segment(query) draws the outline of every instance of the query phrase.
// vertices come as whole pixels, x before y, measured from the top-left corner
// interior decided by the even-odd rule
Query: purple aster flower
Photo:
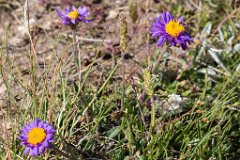
[[[159,46],[161,46],[164,42],[169,41],[171,45],[172,46],[176,46],[178,43],[182,48],[184,51],[187,47],[187,42],[189,45],[192,41],[192,39],[186,31],[185,26],[182,22],[182,20],[185,18],[182,16],[177,20],[168,12],[164,12],[162,13],[161,14],[161,18],[155,18],[155,22],[154,22],[151,30],[152,34],[152,37],[159,37],[157,44]]]
[[[55,129],[47,122],[40,120],[37,117],[32,123],[25,125],[21,132],[21,134],[18,138],[22,141],[21,144],[22,145],[26,146],[25,151],[24,149],[24,154],[30,154],[30,156],[37,156],[38,154],[42,154],[45,152],[46,148],[50,148],[50,143],[54,141],[54,135]]]
[[[85,18],[90,15],[90,12],[87,7],[79,7],[77,10],[73,5],[71,9],[65,8],[65,13],[60,12],[62,11],[56,10],[56,11],[61,19],[62,19],[63,23],[63,24],[68,25],[74,25],[74,26],[78,24],[78,23],[82,21],[83,22],[88,23],[92,21]]]

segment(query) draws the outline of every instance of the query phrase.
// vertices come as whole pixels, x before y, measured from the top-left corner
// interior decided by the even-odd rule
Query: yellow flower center
[[[183,33],[185,29],[184,26],[175,20],[170,20],[172,21],[168,22],[168,24],[167,24],[165,29],[168,34],[173,37],[177,37],[182,31]]]
[[[68,16],[70,19],[75,19],[79,17],[79,14],[77,10],[75,8],[75,10],[69,13]]]
[[[43,142],[46,137],[46,134],[43,128],[33,128],[33,129],[29,131],[28,136],[28,143],[32,144],[33,145],[37,145],[39,143]]]

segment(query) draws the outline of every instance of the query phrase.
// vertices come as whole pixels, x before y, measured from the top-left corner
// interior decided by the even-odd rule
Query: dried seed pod
[[[127,45],[127,25],[126,18],[121,12],[119,15],[120,31],[120,48],[123,53],[126,53]]]
[[[138,7],[136,2],[131,2],[129,8],[130,6],[129,13],[130,11],[130,16],[132,20],[133,24],[134,23],[137,21],[138,17],[138,12],[137,11]]]
[[[153,86],[152,77],[149,71],[150,70],[145,70],[143,75],[144,83],[144,87],[146,92],[148,96],[152,97],[153,95]]]

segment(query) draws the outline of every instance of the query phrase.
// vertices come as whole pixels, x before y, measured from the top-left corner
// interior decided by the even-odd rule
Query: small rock
[[[110,10],[109,13],[109,14],[106,19],[108,20],[116,18],[118,16],[119,12],[114,10]]]

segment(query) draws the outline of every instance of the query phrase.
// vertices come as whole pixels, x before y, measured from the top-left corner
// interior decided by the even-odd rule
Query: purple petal
[[[34,126],[37,127],[38,127],[38,123],[40,122],[40,119],[36,118],[34,121]]]
[[[66,8],[64,10],[66,14],[68,14],[72,11],[70,9]]]
[[[89,12],[87,7],[79,7],[78,9],[78,13],[82,16],[89,16],[90,14],[90,12]]]
[[[70,23],[71,22],[67,20],[63,20],[63,24],[65,25],[69,25]]]
[[[167,12],[166,15],[167,23],[172,20],[175,18],[170,14],[172,13]]]
[[[158,41],[157,42],[157,46],[161,46],[166,40],[164,37],[160,37]]]
[[[32,127],[29,125],[27,125],[25,129],[26,129],[27,133],[28,132],[34,127]]]
[[[45,124],[44,122],[43,128],[46,128],[50,125],[47,121]]]
[[[45,147],[43,146],[42,145],[39,149],[39,153],[43,154],[45,150]]]
[[[187,49],[187,45],[186,44],[182,44],[180,45],[184,51],[185,50]]]
[[[75,6],[72,6],[72,11],[76,10]]]
[[[37,156],[38,154],[38,147],[34,147],[34,148],[30,150],[30,156]]]
[[[44,121],[40,121],[39,123],[38,121],[38,127],[42,128],[44,123]]]
[[[60,11],[56,9],[56,11],[60,18],[65,19],[66,17],[67,16]]]
[[[176,46],[176,43],[173,41],[171,41],[171,46]]]
[[[24,154],[28,154],[30,150],[30,148],[28,147],[26,147],[23,153]]]
[[[159,24],[159,20],[160,21],[158,17],[155,17],[154,20],[155,23],[153,24]]]
[[[35,121],[31,123],[30,122],[29,126],[31,129],[35,127]]]
[[[49,125],[46,129],[48,133],[49,132],[52,130],[54,130],[54,128],[53,127]]]
[[[164,24],[167,24],[168,22],[166,18],[166,13],[164,11],[161,15],[162,22],[164,22]]]
[[[71,23],[76,24],[76,20],[75,19],[71,19]]]
[[[50,146],[48,142],[46,141],[44,141],[42,145],[47,148]]]
[[[85,19],[81,21],[84,21],[82,22],[89,23],[93,21],[91,20],[89,20]]]
[[[48,142],[52,142],[54,139],[52,135],[47,135],[46,139]]]
[[[183,35],[182,37],[181,35],[181,39],[189,41],[192,41],[192,38],[191,37],[187,35]]]
[[[155,25],[160,26],[164,25],[160,19],[161,18],[155,18]]]
[[[161,36],[163,34],[162,31],[155,31],[157,32],[153,32],[152,37]]]
[[[178,20],[179,23],[181,23],[184,18],[184,16],[181,16]]]

